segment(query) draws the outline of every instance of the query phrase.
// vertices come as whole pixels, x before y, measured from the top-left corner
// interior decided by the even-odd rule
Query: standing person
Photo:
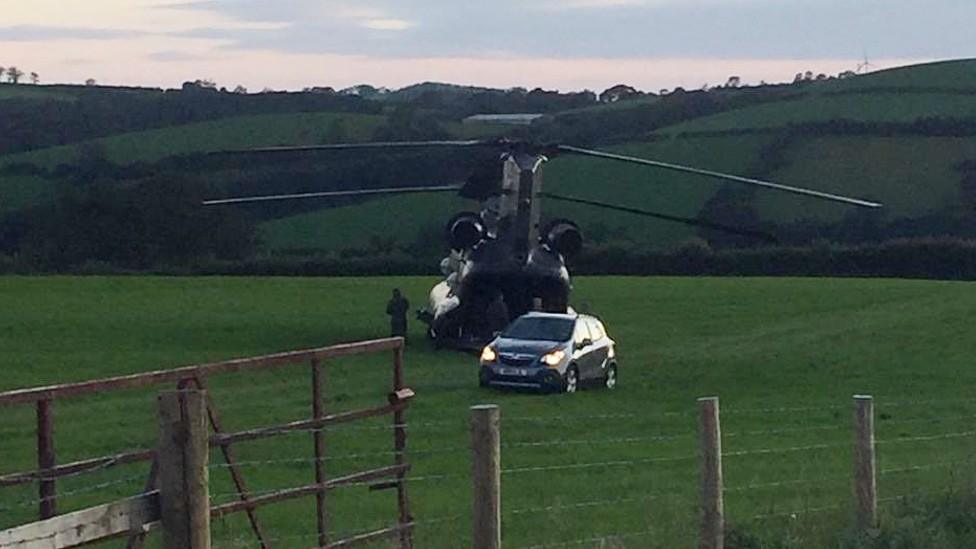
[[[409,303],[407,299],[402,296],[399,289],[394,289],[392,293],[392,297],[388,303],[386,309],[386,313],[390,316],[391,332],[391,336],[398,336],[406,338],[407,326],[407,313],[409,309]]]

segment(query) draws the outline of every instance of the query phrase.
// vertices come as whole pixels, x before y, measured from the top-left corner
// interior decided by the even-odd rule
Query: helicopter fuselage
[[[551,225],[548,231],[541,231],[541,205],[538,197],[542,186],[541,168],[547,157],[514,152],[504,155],[501,182],[498,192],[484,201],[480,212],[460,214],[449,223],[448,236],[453,252],[443,263],[446,279],[431,291],[429,309],[420,316],[430,324],[430,335],[442,344],[461,347],[479,347],[514,318],[531,310],[566,313],[571,289],[570,277],[565,261],[565,253],[578,251],[581,240],[578,230],[570,221],[560,221]]]

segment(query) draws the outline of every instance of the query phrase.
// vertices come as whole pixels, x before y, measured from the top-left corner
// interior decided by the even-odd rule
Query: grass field
[[[774,101],[698,118],[660,130],[658,140],[613,147],[616,151],[737,174],[753,175],[764,148],[775,136],[701,136],[693,132],[771,128],[779,131],[796,122],[823,122],[839,118],[870,121],[903,122],[932,117],[976,117],[976,101],[968,93],[976,88],[976,60],[959,60],[877,72],[850,79],[816,82],[803,87],[804,97],[790,101]],[[935,137],[890,138],[877,136],[827,137],[820,139],[799,139],[786,152],[786,166],[775,174],[765,174],[777,182],[883,200],[888,218],[929,213],[955,201],[959,182],[957,163],[974,158],[970,140]],[[321,143],[342,119],[347,140],[367,140],[384,117],[343,113],[295,113],[276,115],[247,116],[113,136],[97,140],[114,162],[151,161],[182,153],[265,145]],[[374,234],[383,234],[391,212],[415,212],[394,236],[397,245],[408,246],[451,216],[465,202],[445,196],[392,198],[334,209],[328,208],[262,224],[261,230],[268,250],[297,249],[335,251],[368,243]],[[701,178],[588,159],[557,158],[546,169],[546,190],[623,204],[669,214],[694,217],[720,184]],[[591,242],[631,240],[643,247],[665,249],[679,245],[697,232],[684,226],[625,214],[547,201],[544,207],[547,216],[576,219]],[[830,222],[848,214],[851,209],[774,193],[759,193],[758,206],[763,219],[783,223],[807,216]],[[39,177],[0,175],[0,214],[49,200],[56,194],[54,181]],[[15,161],[31,162],[48,168],[77,161],[80,143],[0,157],[0,164]],[[511,129],[500,125],[448,123],[445,128],[455,138],[469,138],[500,135]],[[603,109],[629,108],[658,100],[654,97],[592,108]],[[19,86],[34,95],[58,91]],[[15,86],[0,86],[1,95]]]
[[[884,213],[889,219],[925,215],[941,209],[954,207],[960,200],[960,173],[957,166],[963,162],[976,157],[976,141],[969,138],[931,137],[876,137],[869,139],[854,137],[834,136],[802,139],[788,148],[786,167],[772,174],[772,180],[833,192],[848,192],[855,187],[857,196],[877,200],[885,204]],[[798,200],[775,193],[757,194],[757,206],[763,218],[778,222],[790,222],[804,216],[827,220],[837,220],[850,213],[851,209],[817,201]]]
[[[478,203],[443,194],[390,197],[358,205],[320,210],[261,224],[264,243],[270,249],[295,248],[315,248],[334,251],[368,244],[374,234],[395,239],[398,245],[409,245],[417,239],[422,229],[435,225],[439,228],[454,214],[463,210],[478,210]],[[704,202],[721,186],[706,179],[600,160],[567,156],[555,159],[544,170],[544,189],[549,192],[603,201],[677,215],[695,217]],[[701,137],[624,145],[612,150],[625,154],[639,155],[736,173],[746,173],[768,139],[760,135],[734,139]],[[635,240],[669,246],[693,235],[695,231],[684,226],[633,215],[605,211],[590,207],[544,200],[543,215],[549,218],[566,217],[577,221],[588,239],[599,241],[613,234],[625,234]],[[391,212],[410,212],[398,218],[396,235],[387,232]]]
[[[406,355],[407,381],[419,394],[409,412],[413,507],[418,522],[417,547],[448,548],[469,546],[470,495],[466,424],[468,406],[489,401],[501,405],[503,421],[503,514],[506,548],[568,542],[611,534],[631,534],[615,541],[574,544],[583,547],[691,547],[696,527],[696,398],[712,394],[722,397],[727,517],[733,528],[771,539],[790,540],[784,547],[823,547],[849,525],[850,395],[863,392],[876,396],[882,499],[942,489],[967,479],[976,442],[967,432],[974,416],[971,312],[976,305],[972,284],[915,281],[780,279],[581,278],[573,299],[602,316],[619,346],[622,385],[615,391],[589,390],[573,396],[513,394],[478,389],[473,356],[432,350],[414,322]],[[67,381],[384,336],[383,306],[391,287],[400,286],[416,307],[434,280],[425,278],[362,278],[0,278],[0,348],[4,349],[0,389]],[[57,404],[58,460],[82,458],[153,444],[155,391],[131,391]],[[308,372],[292,369],[257,375],[218,378],[212,381],[213,397],[230,429],[253,427],[308,416]],[[237,447],[253,491],[293,486],[311,481],[311,442],[306,432]],[[389,384],[389,356],[340,360],[328,364],[327,397],[333,411],[380,403]],[[330,476],[389,463],[390,434],[387,420],[328,432]],[[60,482],[62,511],[138,493],[147,470],[144,465],[113,468]],[[356,532],[387,523],[394,518],[394,496],[358,488],[337,491],[330,502],[336,532]],[[313,546],[314,515],[312,499],[266,507],[258,514],[283,548]],[[11,408],[0,422],[0,474],[32,467],[33,409]],[[33,487],[0,489],[0,528],[31,519]],[[235,517],[215,522],[216,547],[253,547],[243,518]],[[217,456],[211,474],[214,500],[227,502],[231,484]]]
[[[811,96],[789,101],[770,102],[699,118],[665,128],[656,133],[673,134],[689,132],[736,130],[762,128],[780,128],[788,125],[835,120],[849,120],[863,122],[912,122],[921,118],[970,118],[976,115],[976,101],[973,96],[944,93],[905,94],[875,91],[863,94]]]
[[[11,85],[11,84],[0,83],[0,100],[9,99],[32,99],[48,101],[52,100],[59,101],[76,101],[76,96],[57,90],[52,90],[46,87],[26,84]]]

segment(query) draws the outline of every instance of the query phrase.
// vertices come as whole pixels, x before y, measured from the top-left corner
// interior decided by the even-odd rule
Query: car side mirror
[[[577,343],[576,347],[577,349],[581,349],[586,347],[592,345],[593,341],[589,338],[584,338],[581,342]]]

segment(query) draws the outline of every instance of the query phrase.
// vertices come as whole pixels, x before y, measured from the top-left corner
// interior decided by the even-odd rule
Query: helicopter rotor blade
[[[340,191],[331,191],[273,195],[205,200],[202,205],[219,205],[249,203],[299,199],[362,196],[370,196],[404,194],[436,192],[458,192],[463,185],[447,185],[441,186],[405,187],[391,188],[367,189]]]
[[[439,147],[450,148],[459,148],[485,146],[500,146],[500,141],[470,140],[435,140],[433,141],[407,141],[350,143],[300,146],[282,146],[215,151],[208,154],[212,156],[227,155],[288,153],[320,151],[342,151],[355,150],[435,148]]]
[[[554,200],[586,205],[610,210],[623,212],[693,226],[706,228],[737,235],[750,237],[773,243],[778,242],[775,237],[759,230],[745,229],[695,218],[676,216],[630,207],[581,198],[549,193],[540,193],[540,196]]]
[[[714,171],[659,161],[599,151],[566,145],[556,145],[557,150],[574,154],[594,157],[637,164],[693,174],[775,190],[868,208],[881,208],[882,204],[865,200],[803,188],[791,186]]]

